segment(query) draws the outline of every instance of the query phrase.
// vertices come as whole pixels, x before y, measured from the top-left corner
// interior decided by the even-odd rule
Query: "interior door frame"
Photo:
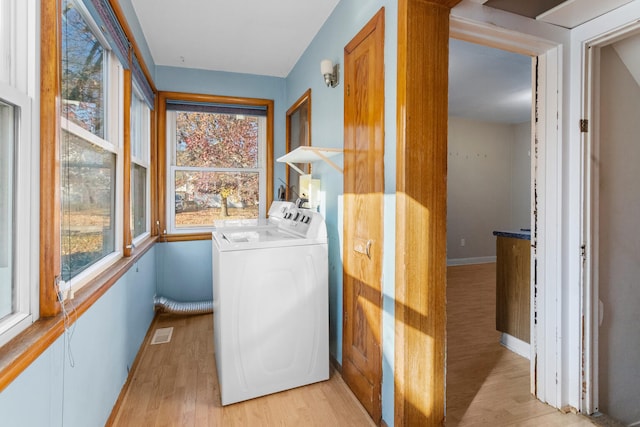
[[[562,276],[561,252],[562,246],[562,192],[558,183],[562,183],[562,47],[560,43],[499,27],[493,24],[475,21],[452,14],[450,21],[450,37],[529,56],[534,57],[532,80],[536,103],[532,109],[532,123],[536,125],[532,136],[531,199],[532,248],[531,265],[531,317],[536,321],[531,322],[530,368],[531,392],[539,399],[557,408],[562,405],[563,382],[557,380],[562,375],[563,345],[556,331],[562,329],[562,294],[561,290]]]
[[[286,146],[285,153],[289,153],[293,150],[301,146],[312,146],[311,140],[312,97],[312,91],[309,87],[291,106],[286,112]],[[300,182],[291,182],[292,177],[300,177],[299,172],[292,173],[293,169],[286,162],[286,177],[285,200],[291,201],[291,189]],[[292,128],[292,117],[296,114],[300,115],[301,119],[298,124],[302,123],[306,127],[305,134],[306,140],[299,140],[296,135],[293,135]],[[311,174],[312,166],[310,163],[296,165],[307,174]],[[302,116],[301,107],[306,106],[306,114]],[[298,197],[303,197],[300,193]],[[300,192],[300,188],[296,188]]]
[[[592,158],[599,158],[600,139],[597,131],[600,127],[599,105],[600,101],[600,49],[611,44],[637,34],[640,30],[640,23],[635,21],[585,41],[581,44],[583,85],[582,90],[582,119],[588,120],[588,130],[581,133],[581,228],[582,256],[581,270],[582,310],[584,318],[582,348],[582,383],[581,410],[589,414],[599,411],[599,384],[598,375],[599,351],[599,250],[599,169],[593,166]]]

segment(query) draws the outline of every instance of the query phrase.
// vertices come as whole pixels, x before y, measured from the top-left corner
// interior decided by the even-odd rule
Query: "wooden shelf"
[[[339,172],[343,174],[343,170],[334,162],[329,158],[342,154],[343,150],[339,148],[324,148],[309,146],[301,146],[277,159],[278,162],[286,163],[300,174],[304,174],[304,172],[293,163],[311,163],[322,160],[327,163]]]

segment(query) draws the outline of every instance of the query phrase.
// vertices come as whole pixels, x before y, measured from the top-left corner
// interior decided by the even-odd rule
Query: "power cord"
[[[56,285],[57,296],[61,307],[61,311],[63,315],[63,319],[65,334],[65,341],[70,366],[73,368],[75,365],[75,361],[73,355],[71,346],[71,342],[75,329],[75,323],[72,324],[70,314],[76,315],[76,310],[75,305],[71,304],[71,311],[68,310],[65,297],[64,292],[60,290],[60,284]]]

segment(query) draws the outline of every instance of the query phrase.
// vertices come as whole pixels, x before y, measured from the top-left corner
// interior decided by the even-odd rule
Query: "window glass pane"
[[[61,173],[63,209],[62,216],[62,272],[63,280],[69,280],[94,263],[115,250],[115,187],[116,155],[94,145],[67,131],[62,130],[62,168]]]
[[[131,120],[130,124],[131,138],[131,155],[133,160],[131,174],[131,231],[134,238],[148,231],[147,218],[147,173],[149,145],[149,111],[148,107],[141,99],[136,91],[134,91],[131,102]]]
[[[206,172],[176,171],[175,176],[175,223],[177,227],[212,226],[215,220],[226,219],[257,218],[259,213],[258,209],[259,197],[259,174],[255,172]]]
[[[62,70],[62,115],[74,123],[104,139],[105,103],[104,72],[105,56],[105,51],[99,40],[95,37],[87,23],[79,12],[75,2],[68,0],[63,0]]]
[[[176,144],[175,161],[177,166],[207,167],[216,168],[258,168],[258,135],[260,118],[255,116],[194,112],[176,112]]]
[[[14,197],[14,155],[15,133],[14,107],[0,101],[0,319],[15,312],[15,302],[13,272],[13,235],[14,223],[13,219]]]
[[[11,1],[1,0],[0,3],[0,81],[11,85],[11,48],[13,39],[11,29],[12,7],[13,5]]]
[[[131,123],[130,127],[131,137],[131,155],[135,158],[146,160],[145,151],[143,148],[145,137],[145,119],[144,108],[147,106],[136,96],[132,96],[131,107]]]
[[[132,189],[131,193],[132,197],[131,203],[132,215],[132,230],[134,238],[146,232],[147,230],[146,212],[147,200],[146,195],[147,169],[134,163],[132,166],[131,181]]]

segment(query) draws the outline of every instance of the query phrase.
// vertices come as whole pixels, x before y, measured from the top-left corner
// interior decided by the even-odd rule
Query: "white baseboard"
[[[506,333],[501,334],[500,342],[503,346],[521,356],[527,358],[525,359],[530,359],[530,344],[527,343]]]
[[[467,258],[447,259],[447,266],[455,266],[464,265],[479,264],[492,263],[496,262],[496,256],[490,256],[486,257],[479,257]]]

